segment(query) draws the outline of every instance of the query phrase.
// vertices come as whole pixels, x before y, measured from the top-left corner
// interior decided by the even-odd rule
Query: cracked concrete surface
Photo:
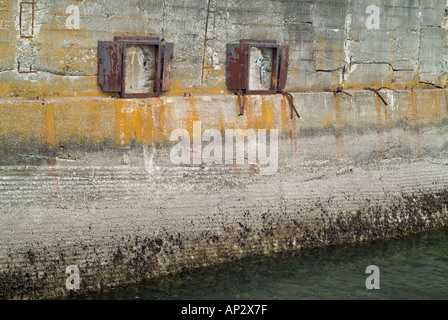
[[[0,18],[15,22],[15,28],[0,31],[9,42],[4,42],[0,70],[17,70],[18,61],[26,70],[30,67],[37,72],[37,80],[41,71],[57,76],[50,81],[42,79],[47,86],[61,86],[65,76],[95,76],[97,64],[96,49],[98,41],[112,40],[115,35],[154,36],[161,37],[166,41],[175,43],[173,70],[174,74],[173,88],[167,94],[228,92],[225,86],[225,45],[246,38],[272,39],[291,46],[287,91],[318,90],[328,87],[335,88],[340,87],[357,89],[369,86],[389,86],[395,88],[424,87],[423,83],[432,83],[442,87],[446,85],[448,66],[445,61],[448,56],[448,41],[446,25],[446,1],[404,0],[378,3],[380,11],[380,30],[370,30],[366,28],[365,22],[369,15],[365,11],[370,1],[326,1],[320,0],[287,2],[262,0],[253,5],[246,1],[237,4],[231,1],[195,2],[166,0],[162,3],[155,0],[143,3],[136,1],[82,1],[78,4],[80,13],[80,30],[67,30],[65,26],[65,8],[73,3],[67,0],[56,2],[41,0],[35,4],[34,36],[29,39],[19,38],[19,1],[4,3]],[[1,96],[27,96],[29,91],[38,92],[42,85],[32,88],[33,84],[19,78],[9,85],[4,75],[0,80],[4,84]],[[89,95],[104,95],[97,86],[79,78],[79,87],[90,87]],[[85,90],[72,90],[71,96],[84,94]],[[49,88],[48,96],[58,95]],[[21,86],[32,85],[24,91]]]

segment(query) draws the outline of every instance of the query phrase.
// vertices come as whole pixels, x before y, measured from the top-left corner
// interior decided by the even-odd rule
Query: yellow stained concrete
[[[448,107],[443,107],[447,98],[444,90],[415,90],[395,93],[393,105],[386,106],[374,93],[353,92],[353,97],[334,96],[322,93],[312,93],[301,95],[295,95],[295,102],[301,117],[290,120],[290,107],[286,98],[278,95],[254,96],[247,96],[245,114],[239,117],[237,103],[234,95],[219,98],[211,103],[211,96],[153,98],[138,100],[97,98],[32,100],[18,99],[0,99],[0,140],[7,142],[8,137],[14,136],[22,142],[37,141],[51,149],[57,148],[59,144],[80,141],[96,147],[107,141],[123,146],[127,146],[134,142],[141,144],[159,143],[168,142],[173,129],[184,128],[192,134],[194,121],[201,121],[203,130],[210,128],[222,130],[233,128],[246,129],[278,129],[282,132],[295,136],[302,129],[326,130],[333,126],[336,130],[336,143],[343,152],[343,138],[340,130],[347,126],[358,128],[373,124],[379,128],[388,128],[398,121],[406,121],[411,125],[439,123],[448,117]],[[325,104],[324,108],[306,104],[317,99]],[[328,96],[323,100],[323,94]]]

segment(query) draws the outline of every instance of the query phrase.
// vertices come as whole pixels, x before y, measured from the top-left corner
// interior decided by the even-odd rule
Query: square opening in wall
[[[103,91],[108,92],[118,92],[121,98],[138,98],[159,97],[161,91],[169,91],[171,83],[171,68],[173,57],[174,44],[167,42],[162,45],[160,38],[152,37],[142,37],[116,36],[113,41],[98,41],[98,83]]]
[[[227,44],[226,49],[226,84],[228,89],[233,90],[238,90],[246,94],[274,94],[285,88],[288,63],[288,46],[278,44],[276,40],[260,40],[244,39],[238,44]]]
[[[257,91],[264,90],[262,91],[273,90],[272,71],[275,67],[273,59],[274,57],[274,52],[277,49],[270,47],[254,47],[254,46],[250,48],[249,69],[249,90],[253,91]]]
[[[128,94],[138,94],[153,93],[155,90],[155,82],[157,65],[156,64],[156,56],[157,48],[153,45],[127,45],[125,49],[125,92]]]
[[[298,117],[300,117],[293,104],[293,100],[291,95],[283,91],[286,87],[288,68],[289,46],[285,45],[281,45],[275,40],[240,39],[240,43],[228,43],[226,46],[226,85],[229,90],[238,90],[238,101],[240,109],[240,115],[244,115],[244,97],[242,103],[239,97],[249,94],[274,94],[279,93],[286,95]]]
[[[126,98],[151,97],[159,96],[161,81],[161,45],[159,39],[128,38],[124,37],[123,38],[115,37],[122,41],[124,47],[123,62],[123,79],[121,97]]]

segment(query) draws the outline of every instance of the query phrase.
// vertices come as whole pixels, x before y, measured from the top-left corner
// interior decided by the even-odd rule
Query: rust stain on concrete
[[[338,158],[342,158],[344,155],[344,136],[342,131],[343,129],[343,122],[341,106],[341,100],[342,98],[338,95],[334,95],[334,103],[335,125],[335,134],[334,132],[336,150],[336,154]]]
[[[386,113],[388,111],[387,110],[377,94],[374,94],[374,101],[376,113],[377,138],[377,142],[379,147],[380,154],[384,154],[385,146],[384,135],[383,131],[384,129],[384,125],[382,117],[383,113],[383,109],[384,107]]]

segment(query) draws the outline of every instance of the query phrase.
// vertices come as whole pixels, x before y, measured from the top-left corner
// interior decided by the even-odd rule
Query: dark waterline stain
[[[112,292],[96,294],[76,299],[143,300],[215,300],[227,299],[232,300],[246,299],[277,300],[337,299],[448,299],[448,228],[441,231],[396,239],[376,241],[354,245],[334,246],[257,257],[186,272],[173,276],[164,276],[141,284],[118,289]],[[368,265],[377,265],[380,271],[380,290],[366,290],[366,280],[369,275],[365,273]]]

